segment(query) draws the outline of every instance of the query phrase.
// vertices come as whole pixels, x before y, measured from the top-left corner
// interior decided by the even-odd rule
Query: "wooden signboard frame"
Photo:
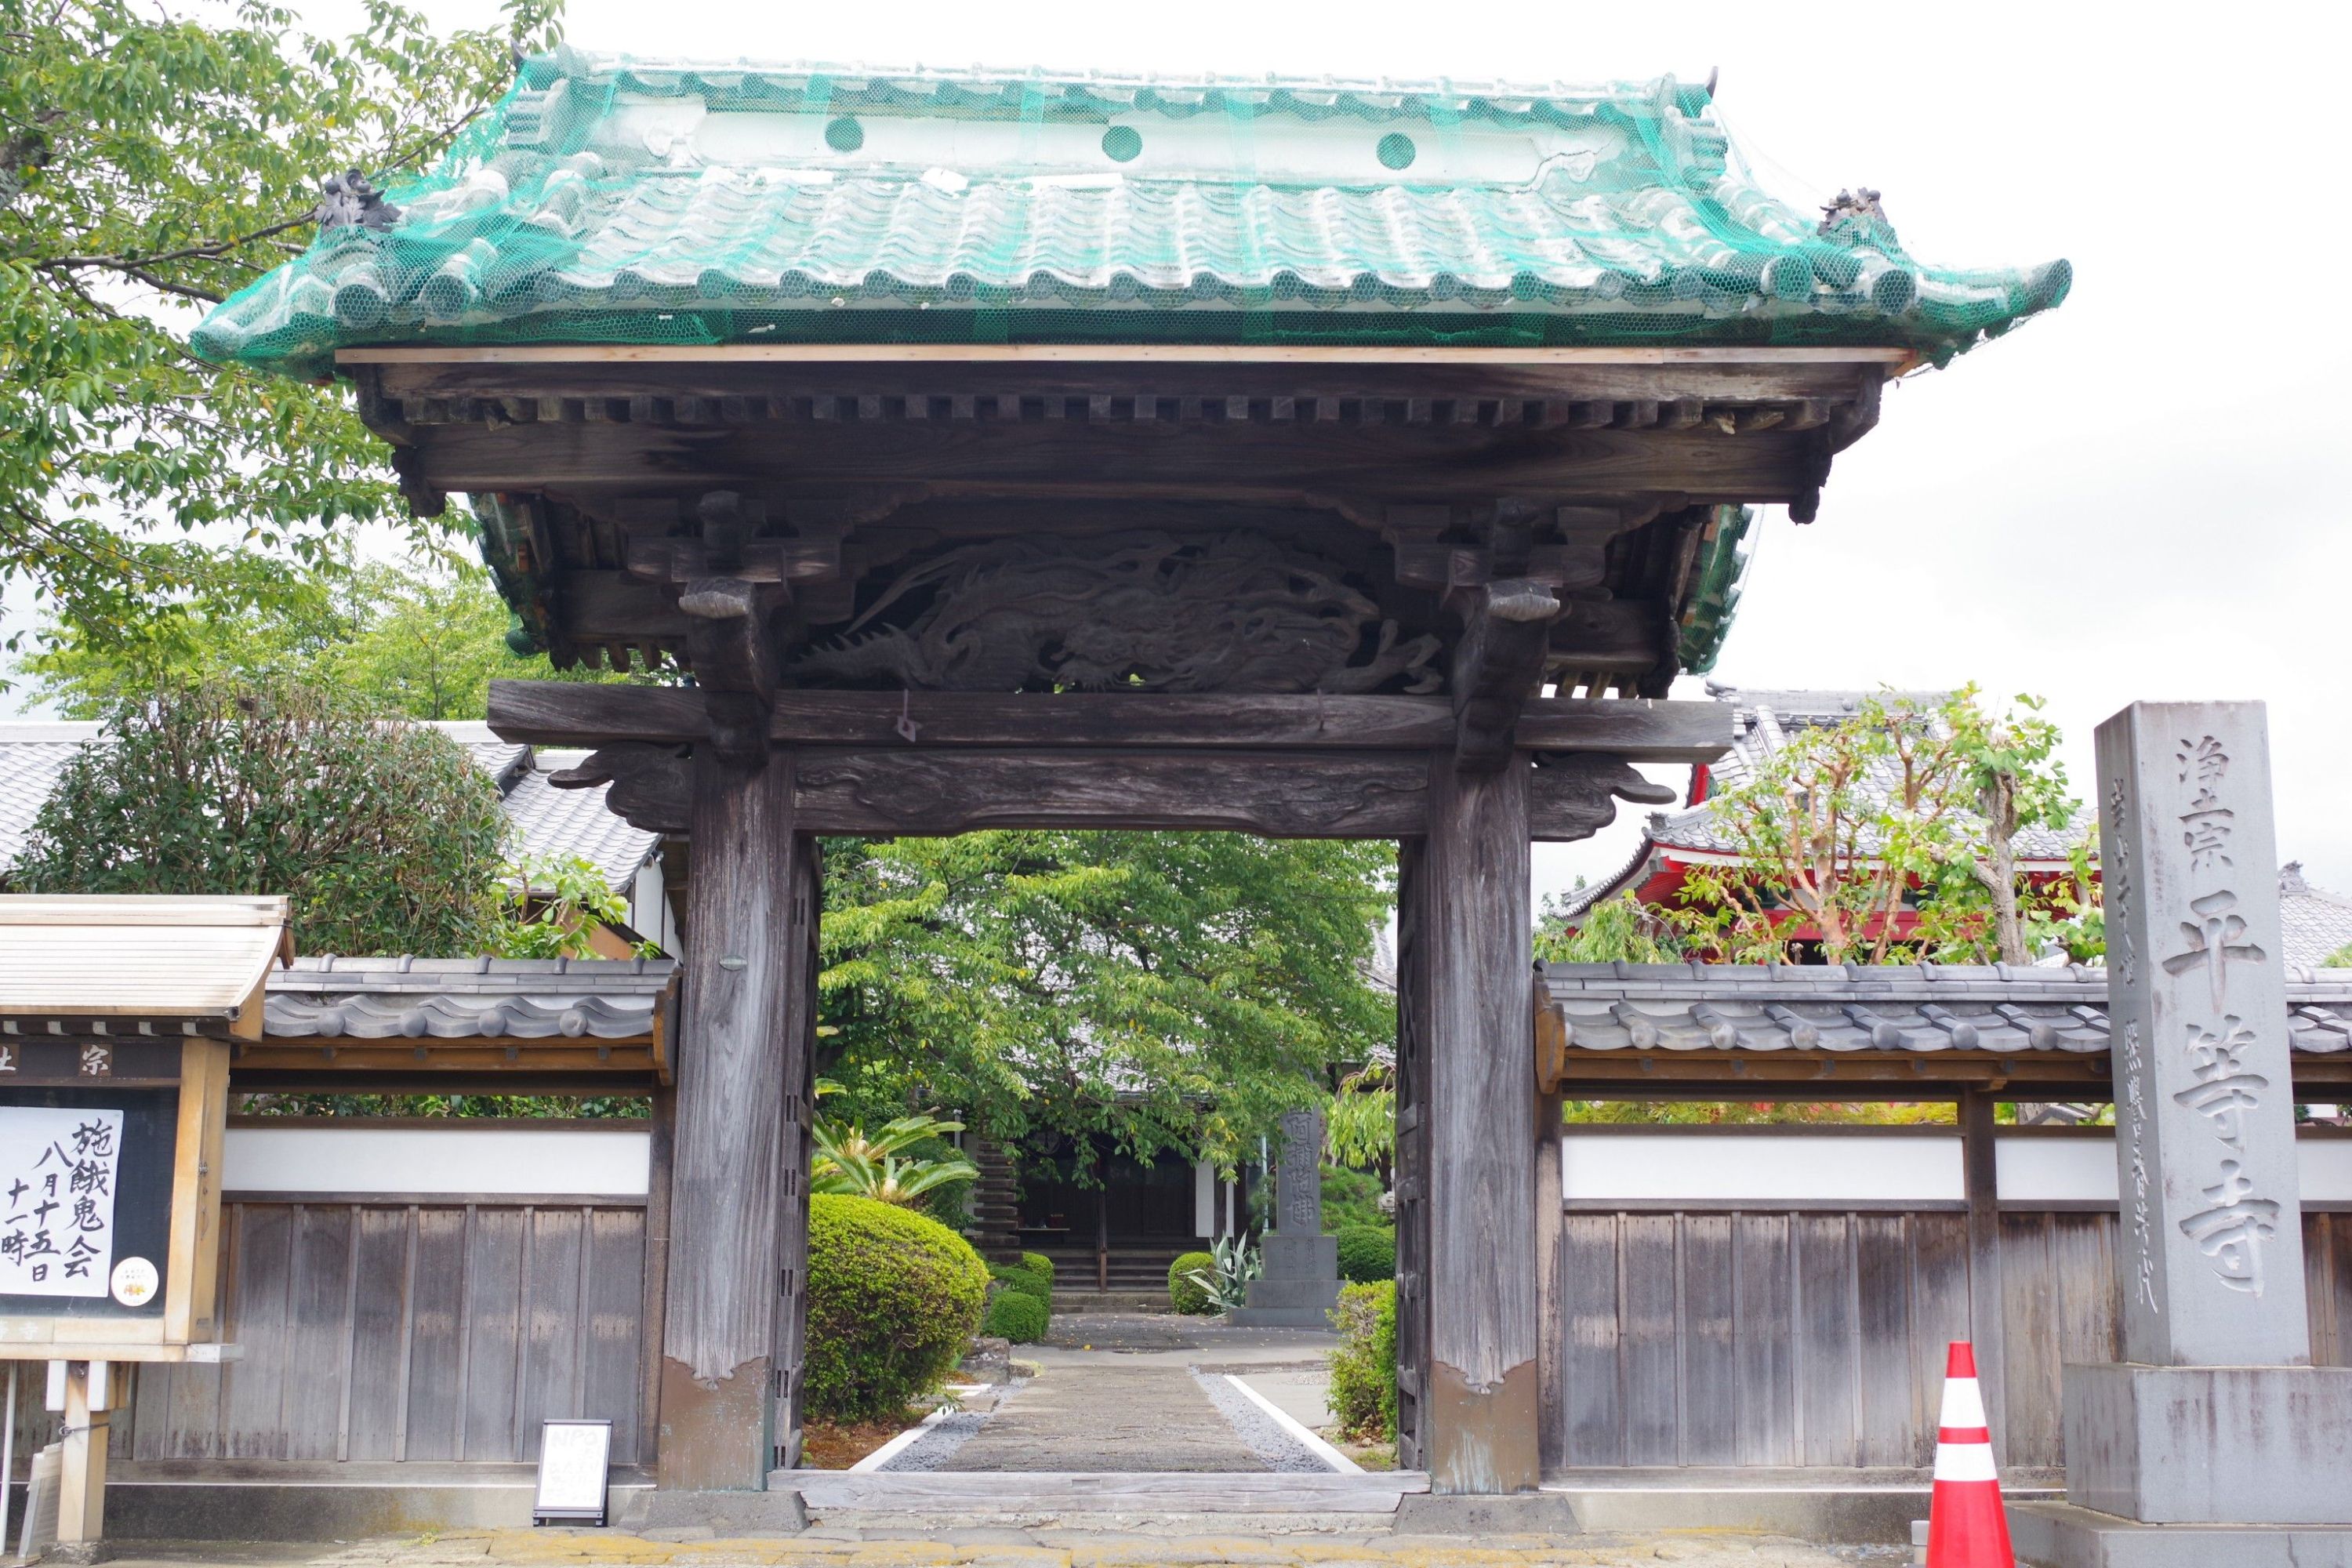
[[[180,1044],[177,1121],[172,1164],[170,1209],[161,1315],[134,1318],[23,1314],[0,1315],[0,1360],[177,1363],[218,1359],[217,1309],[222,1173],[231,1045],[226,1040],[191,1037]],[[101,1087],[103,1079],[79,1087]]]

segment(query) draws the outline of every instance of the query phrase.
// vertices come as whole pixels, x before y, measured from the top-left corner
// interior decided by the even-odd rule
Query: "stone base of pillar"
[[[2148,1524],[2352,1525],[2352,1367],[2161,1366],[2110,1363],[2067,1367],[2063,1377],[2068,1503],[2125,1521]]]
[[[2352,1526],[2145,1523],[2066,1503],[2030,1502],[2010,1505],[2007,1517],[2017,1563],[2033,1568],[2352,1568]]]
[[[1276,1232],[1264,1240],[1264,1272],[1247,1287],[1245,1303],[1230,1314],[1234,1326],[1332,1328],[1329,1313],[1337,1304],[1339,1291],[1336,1236],[1284,1236]]]
[[[773,1401],[771,1395],[772,1363],[765,1357],[744,1363],[730,1376],[705,1385],[681,1363],[663,1358],[657,1454],[657,1484],[664,1490],[688,1492],[716,1491],[758,1492],[763,1489],[773,1460]]]

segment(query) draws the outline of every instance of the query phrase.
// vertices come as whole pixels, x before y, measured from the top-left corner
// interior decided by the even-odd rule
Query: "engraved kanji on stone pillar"
[[[1276,1232],[1285,1236],[1319,1236],[1323,1230],[1320,1168],[1325,1132],[1324,1119],[1319,1110],[1307,1109],[1286,1112],[1280,1122],[1281,1140],[1276,1192],[1278,1209],[1275,1222]]]
[[[2133,704],[2097,730],[2098,808],[2106,925],[2122,1226],[2119,1259],[2125,1300],[2124,1360],[2160,1365],[2305,1365],[2310,1358],[2265,715],[2260,702]]]

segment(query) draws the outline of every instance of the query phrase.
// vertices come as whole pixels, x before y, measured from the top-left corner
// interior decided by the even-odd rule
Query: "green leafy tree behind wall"
[[[425,551],[403,562],[328,563],[302,571],[267,562],[281,577],[268,599],[232,614],[216,604],[180,603],[152,616],[136,637],[92,633],[67,620],[50,622],[42,646],[19,658],[15,667],[34,698],[72,719],[99,719],[129,698],[166,686],[256,680],[330,689],[376,711],[427,720],[479,720],[486,715],[488,683],[495,679],[613,679],[607,672],[556,672],[543,656],[518,658],[504,643],[510,615],[482,569],[448,552]]]
[[[383,721],[331,693],[312,689],[214,686],[161,693],[117,710],[100,741],[82,748],[65,768],[9,878],[14,889],[37,893],[287,894],[296,950],[306,953],[460,955],[486,951],[501,922],[504,819],[496,791],[463,749],[433,730]]]
[[[1032,1132],[1097,1141],[1141,1158],[1173,1148],[1232,1163],[1255,1154],[1257,1135],[1318,1089],[1327,1063],[1364,1059],[1394,1032],[1392,1005],[1363,975],[1393,882],[1388,845],[1267,840],[1239,835],[987,831],[949,839],[826,840],[821,1068],[843,1087],[842,1114],[877,1122],[910,1107],[953,1106],[974,1129],[1002,1139]]]

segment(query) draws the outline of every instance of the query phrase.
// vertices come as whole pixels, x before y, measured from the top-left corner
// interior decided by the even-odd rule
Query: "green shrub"
[[[1202,1251],[1182,1253],[1171,1265],[1169,1275],[1169,1286],[1171,1307],[1176,1313],[1189,1315],[1213,1315],[1216,1309],[1208,1292],[1190,1276],[1196,1271],[1206,1273],[1213,1270],[1215,1261],[1212,1254]]]
[[[983,1327],[986,1333],[1000,1336],[1016,1343],[1033,1343],[1044,1338],[1051,1319],[1046,1303],[1021,1290],[1006,1289],[998,1293],[988,1308]]]
[[[1052,1259],[1045,1255],[1032,1252],[1025,1252],[1021,1255],[1019,1267],[1040,1278],[1049,1292],[1055,1280],[1055,1270]]]
[[[1320,1178],[1324,1228],[1328,1232],[1338,1232],[1352,1226],[1381,1226],[1389,1222],[1378,1205],[1384,1189],[1377,1174],[1325,1164]]]
[[[1051,1272],[1041,1274],[1027,1267],[1025,1262],[1021,1265],[996,1263],[987,1266],[991,1277],[1011,1289],[1050,1304],[1052,1287]]]
[[[1337,1232],[1338,1266],[1341,1279],[1359,1284],[1371,1284],[1394,1279],[1396,1264],[1396,1244],[1393,1231],[1383,1227],[1366,1226],[1349,1226]]]
[[[805,1384],[808,1409],[814,1415],[848,1419],[896,1415],[915,1396],[937,1385],[954,1364],[980,1324],[987,1289],[987,1269],[967,1242],[932,1219],[874,1199],[818,1194],[810,1199]]]
[[[1395,1441],[1397,1434],[1396,1342],[1396,1292],[1392,1279],[1376,1283],[1346,1285],[1332,1314],[1341,1343],[1330,1352],[1329,1401],[1343,1431],[1359,1440]]]

